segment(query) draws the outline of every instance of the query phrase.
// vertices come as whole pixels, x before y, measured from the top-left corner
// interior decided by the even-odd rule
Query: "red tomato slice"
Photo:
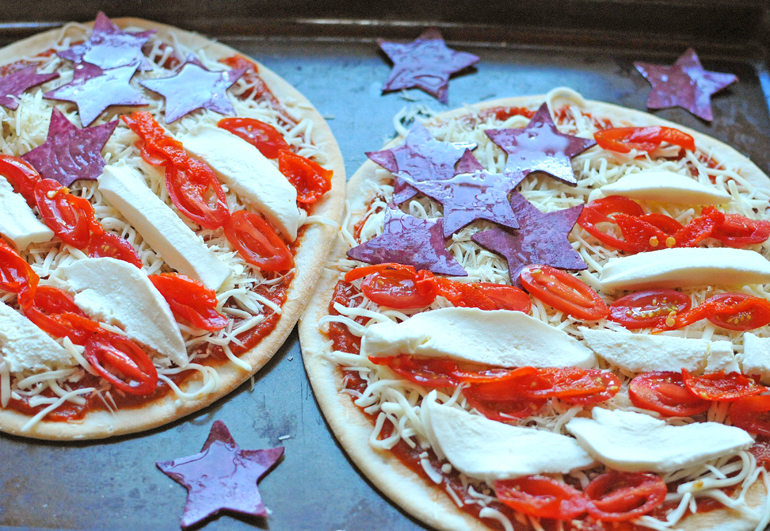
[[[90,337],[85,346],[85,357],[98,373],[115,387],[127,393],[137,395],[146,395],[152,393],[156,388],[158,380],[157,370],[148,355],[137,345],[126,337],[102,331]]]
[[[404,271],[411,272],[412,275],[416,277],[417,273],[414,267],[395,263],[382,263],[384,264],[379,264],[361,267],[352,270],[346,273],[344,280],[347,282],[353,282],[353,281],[378,272],[386,272],[392,270]]]
[[[188,321],[197,327],[205,330],[214,331],[220,330],[226,326],[228,322],[226,317],[216,311],[216,307],[218,303],[215,291],[206,288],[201,282],[181,274],[165,273],[157,275],[152,275],[148,277],[168,303],[173,313],[177,316]]]
[[[246,261],[264,271],[285,271],[293,267],[293,258],[290,250],[273,228],[262,218],[256,214],[241,210],[233,214],[224,229],[227,239]]]
[[[714,314],[706,317],[709,321],[723,328],[742,331],[755,329],[770,324],[770,303],[765,299],[742,293],[726,293],[712,296],[707,300],[716,303],[729,305],[731,309],[721,310],[716,310]]]
[[[631,330],[649,328],[665,323],[666,318],[673,312],[677,314],[688,311],[691,306],[691,299],[687,294],[670,289],[656,289],[632,293],[617,300],[610,305],[608,319],[618,323]]]
[[[277,159],[281,150],[289,150],[290,146],[284,139],[281,133],[272,126],[258,120],[250,118],[245,118],[235,117],[233,118],[224,118],[218,122],[218,127],[226,130],[240,137],[254,146],[266,157],[270,159]]]
[[[770,395],[760,395],[741,398],[737,400],[731,405],[730,414],[730,418],[733,425],[749,432],[765,436],[770,436]],[[770,452],[768,452],[768,460],[770,460]]]
[[[726,374],[722,371],[701,376],[692,375],[684,368],[682,373],[685,386],[692,394],[704,400],[715,401],[734,401],[744,397],[760,394],[768,389],[760,385],[753,380],[737,372]]]
[[[61,290],[51,286],[38,286],[33,305],[24,310],[25,315],[35,324],[50,335],[57,337],[69,337],[74,344],[84,345],[93,334],[101,329],[98,323],[90,319],[74,302],[72,296]]]
[[[361,289],[366,297],[380,306],[399,309],[407,309],[420,308],[430,305],[436,298],[436,288],[425,290],[425,285],[417,283],[417,276],[411,272],[403,270],[393,269],[373,274],[365,278],[361,285]]]
[[[201,161],[190,159],[188,168],[184,169],[177,166],[166,166],[166,183],[170,198],[179,210],[194,222],[205,228],[214,229],[224,226],[230,218],[230,213],[225,193],[211,168]]]
[[[39,276],[34,272],[26,261],[9,245],[0,237],[0,289],[17,294],[18,301],[22,308],[27,309],[32,305],[39,282]]]
[[[41,179],[41,177],[34,167],[21,158],[0,154],[0,175],[4,176],[10,183],[16,192],[22,195],[31,208],[35,206],[35,188]]]
[[[542,408],[546,401],[544,400],[538,400],[526,399],[506,401],[490,401],[482,399],[476,396],[471,388],[467,388],[463,390],[463,394],[468,404],[488,419],[503,422],[524,418],[535,414]]]
[[[80,249],[86,248],[89,242],[91,231],[97,223],[95,222],[93,206],[87,200],[73,196],[55,180],[43,179],[37,185],[35,191],[36,204],[47,226],[61,239],[66,243]]]
[[[116,234],[104,231],[102,234],[91,236],[88,249],[90,257],[108,257],[113,258],[127,262],[140,268],[142,267],[142,262],[133,246],[127,241]]]
[[[436,278],[435,282],[438,290],[438,294],[444,297],[456,307],[470,307],[488,311],[498,309],[497,305],[492,299],[487,296],[483,290],[476,289],[475,285],[459,282],[444,278]]]
[[[331,189],[332,170],[327,170],[311,160],[287,150],[282,150],[278,156],[279,170],[291,183],[297,190],[298,195],[297,202],[308,204],[317,202],[323,195]]]
[[[522,283],[529,293],[555,309],[582,320],[601,320],[609,315],[609,309],[596,292],[575,277],[552,267],[541,265],[529,265],[522,269],[520,276]]]
[[[671,236],[674,240],[674,244],[668,247],[694,247],[707,238],[711,236],[713,231],[724,223],[725,219],[725,214],[717,210],[713,207],[705,207],[701,215],[691,221],[684,227]]]
[[[737,214],[725,214],[725,218],[724,223],[714,229],[711,236],[719,240],[725,245],[731,247],[741,247],[758,244],[767,240],[770,235],[770,221],[764,220],[753,220]]]
[[[521,513],[537,517],[559,520],[571,520],[586,512],[587,500],[580,491],[564,483],[548,477],[535,475],[519,478],[515,480],[495,481],[493,486],[498,499],[506,505]]]
[[[487,297],[492,300],[497,307],[497,309],[513,311],[520,311],[526,313],[531,312],[531,301],[529,296],[521,289],[511,286],[488,283],[473,283],[472,286],[483,293]]]
[[[456,363],[452,361],[432,358],[417,358],[407,355],[400,355],[391,357],[369,357],[370,362],[380,365],[386,365],[404,379],[431,388],[438,388],[455,387],[459,383],[452,374],[458,369]]]
[[[603,243],[619,250],[633,253],[638,252],[636,245],[608,234],[596,227],[600,223],[616,223],[609,215],[624,214],[634,217],[641,217],[645,213],[636,202],[621,196],[611,196],[593,201],[584,208],[577,222],[580,226]]]
[[[652,126],[648,127],[628,127],[607,129],[597,132],[594,136],[599,146],[604,149],[622,153],[627,153],[634,149],[647,152],[652,151],[665,142],[679,146],[690,151],[695,151],[695,143],[693,137],[677,129],[663,126]]]
[[[747,431],[754,433],[760,433],[757,438],[754,445],[748,450],[756,459],[757,465],[765,468],[766,469],[770,468],[770,441],[766,440],[766,436],[759,432],[759,430],[770,431],[770,424],[768,424],[769,419],[765,418],[762,427],[756,427],[748,428],[749,424],[742,426],[738,426]],[[766,411],[760,411],[760,414],[764,414]],[[750,397],[753,398],[763,398],[761,397]],[[745,419],[750,422],[751,422],[751,419]],[[733,425],[737,425],[733,420]],[[733,408],[736,406],[733,403]],[[744,400],[749,400],[748,398]]]
[[[672,235],[683,228],[683,225],[673,218],[664,214],[654,213],[650,213],[639,216],[639,219],[656,227],[667,234]]]
[[[139,111],[129,115],[122,115],[121,119],[128,125],[131,130],[139,136],[142,143],[140,147],[141,151],[149,156],[146,160],[152,164],[151,160],[159,161],[163,159],[163,164],[174,165],[185,169],[191,159],[180,142],[167,135],[165,130],[157,123],[151,113],[144,111]]]
[[[672,417],[688,417],[705,412],[710,407],[710,402],[702,399],[691,393],[685,386],[681,374],[677,372],[651,372],[638,375],[631,382],[629,386],[629,396],[634,406],[653,411]]]
[[[658,507],[664,502],[667,491],[666,485],[660,477],[654,474],[637,472],[635,473],[610,471],[595,477],[586,487],[583,493],[588,499],[586,509],[589,514],[598,520],[605,521],[622,521],[631,520],[648,513]]]

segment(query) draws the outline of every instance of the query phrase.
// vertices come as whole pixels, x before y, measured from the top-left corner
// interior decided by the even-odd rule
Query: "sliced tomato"
[[[152,393],[156,389],[158,380],[157,370],[148,355],[137,345],[126,337],[108,332],[101,331],[90,338],[86,344],[84,354],[86,358],[96,371],[106,380],[118,389],[133,395],[146,395]]]
[[[218,123],[218,127],[226,130],[240,137],[256,147],[266,158],[273,159],[277,159],[281,150],[289,150],[290,146],[285,140],[280,132],[272,126],[258,120],[250,118],[234,117],[221,119]]]
[[[226,317],[215,310],[218,303],[215,291],[206,288],[203,283],[181,274],[169,273],[157,274],[148,277],[164,298],[175,315],[190,322],[195,326],[204,330],[215,331],[220,330],[226,326],[228,322]]]
[[[274,229],[262,218],[256,214],[242,210],[234,213],[225,227],[225,235],[230,243],[246,261],[264,271],[285,271],[293,267],[293,258],[290,250]]]
[[[691,300],[689,296],[681,292],[671,289],[653,289],[629,294],[617,300],[610,305],[608,319],[618,323],[631,330],[653,327],[660,324],[664,324],[666,319],[673,313],[675,315],[689,310],[691,306]]]
[[[131,130],[139,136],[142,143],[140,147],[150,160],[158,161],[163,160],[163,164],[174,165],[184,169],[187,165],[190,158],[180,142],[169,136],[148,111],[139,111],[129,115],[122,115],[121,119],[128,125]]]
[[[109,257],[124,261],[140,268],[142,267],[142,262],[133,246],[127,241],[116,234],[104,231],[102,234],[91,236],[88,249],[90,257]]]
[[[439,295],[443,296],[456,307],[466,307],[477,308],[488,311],[498,309],[498,305],[481,290],[475,288],[474,284],[468,284],[444,278],[436,278],[435,280]]]
[[[547,400],[536,400],[528,399],[501,401],[493,401],[485,400],[476,396],[472,389],[467,388],[463,390],[463,394],[468,404],[488,419],[503,422],[525,418],[536,414],[543,406]]]
[[[8,155],[0,154],[0,175],[4,176],[11,184],[16,192],[22,195],[31,208],[35,206],[35,187],[42,178],[33,166],[21,158]]]
[[[764,220],[753,220],[741,215],[735,214],[725,214],[724,222],[713,230],[711,236],[717,239],[727,246],[732,247],[741,247],[758,244],[767,240],[770,235],[770,221]]]
[[[410,271],[402,269],[391,269],[368,275],[361,284],[361,288],[365,296],[370,300],[381,306],[399,309],[409,309],[420,308],[430,305],[435,299],[437,292],[435,286],[432,282],[420,282],[417,275]]]
[[[282,150],[278,156],[279,170],[291,183],[297,189],[297,202],[308,204],[317,202],[323,195],[331,189],[332,170],[327,170],[313,161],[288,150]]]
[[[641,217],[630,216],[622,213],[618,213],[614,215],[614,221],[619,227],[626,242],[630,244],[634,247],[634,252],[652,251],[665,247],[669,236],[663,231],[656,226],[641,219]]]
[[[629,386],[629,396],[634,406],[653,411],[672,417],[688,417],[705,412],[710,406],[710,402],[695,395],[685,387],[681,372],[649,372],[635,376]]]
[[[749,418],[748,423],[743,426],[738,426],[747,431],[754,433],[759,433],[753,446],[748,450],[755,458],[758,466],[764,467],[766,469],[770,468],[770,441],[764,433],[765,433],[770,432],[770,419],[764,418],[762,423],[758,426],[749,427],[753,419]],[[759,413],[764,416],[767,410],[760,410]],[[733,420],[733,425],[737,425]],[[750,397],[753,398],[761,398],[759,397]],[[763,433],[759,432],[763,429]],[[736,406],[733,403],[733,408]]]
[[[88,246],[92,229],[95,229],[98,225],[95,220],[94,208],[89,201],[72,195],[66,188],[61,186],[56,180],[44,179],[37,184],[35,191],[36,204],[46,224],[62,241],[79,249],[84,249]],[[101,231],[101,226],[96,230]]]
[[[0,289],[9,292],[17,294],[18,303],[25,309],[32,305],[39,282],[39,276],[35,273],[27,262],[8,244],[0,237]]]
[[[757,297],[742,293],[726,293],[712,296],[707,300],[719,304],[725,304],[732,307],[728,310],[717,309],[712,315],[706,316],[709,321],[723,328],[742,331],[755,329],[770,324],[770,302],[763,298]]]
[[[513,311],[520,311],[526,313],[531,312],[531,301],[529,296],[521,289],[511,286],[489,283],[473,283],[474,288],[481,291],[487,297],[492,300],[497,307],[497,309]]]
[[[506,505],[521,513],[537,517],[559,520],[571,520],[586,512],[587,501],[583,493],[564,483],[548,477],[536,475],[519,478],[514,480],[495,481],[493,485],[497,498]]]
[[[656,213],[650,213],[639,216],[639,219],[656,227],[667,234],[672,235],[683,228],[683,225],[673,218],[664,214]]]
[[[457,369],[456,363],[452,361],[432,358],[418,358],[407,355],[400,355],[391,357],[377,357],[373,356],[369,358],[371,362],[380,365],[386,365],[404,379],[431,388],[455,387],[458,383],[453,374]]]
[[[383,263],[355,268],[345,274],[344,280],[347,282],[353,282],[353,281],[378,272],[385,272],[393,270],[411,272],[412,275],[416,277],[417,273],[413,266],[405,265],[394,263]]]
[[[609,316],[609,308],[595,291],[575,277],[553,267],[541,265],[527,265],[520,273],[521,282],[530,294],[557,310],[582,320],[600,320]]]
[[[621,521],[632,520],[650,512],[664,503],[667,492],[666,483],[658,476],[654,474],[637,472],[624,472],[610,471],[596,477],[586,486],[583,493],[587,499],[586,511],[597,520],[606,521]]]
[[[634,149],[638,151],[651,152],[665,142],[676,145],[690,151],[695,151],[695,142],[692,136],[674,128],[659,126],[650,126],[648,127],[629,127],[605,129],[594,134],[595,141],[604,149],[621,153],[627,153]]]
[[[669,247],[694,247],[707,238],[711,236],[713,231],[724,223],[725,219],[725,214],[717,210],[713,207],[705,207],[701,215],[691,221],[684,227],[671,236],[674,240],[673,245],[666,245]]]
[[[731,405],[730,412],[730,418],[733,425],[752,433],[758,434],[762,436],[770,436],[770,395],[761,395],[741,398],[737,400]],[[768,461],[770,461],[770,451],[768,451]]]
[[[722,371],[701,376],[695,376],[683,368],[682,373],[684,384],[692,394],[704,400],[715,401],[734,401],[744,397],[760,394],[768,389],[751,379],[737,372],[726,374]]]
[[[223,189],[210,167],[201,161],[191,159],[188,163],[187,168],[171,165],[166,167],[166,183],[170,198],[180,211],[193,221],[205,228],[214,229],[224,226],[230,218],[229,206]]]
[[[585,206],[577,222],[581,227],[603,243],[621,251],[630,252],[638,252],[634,244],[606,233],[596,226],[601,223],[616,223],[610,215],[623,214],[634,217],[641,217],[645,212],[636,202],[621,196],[610,196],[593,201]]]
[[[75,304],[73,297],[66,292],[51,286],[38,286],[32,306],[24,310],[25,315],[35,324],[50,335],[57,337],[68,337],[75,344],[84,346],[92,335],[101,329],[100,324],[92,320]]]

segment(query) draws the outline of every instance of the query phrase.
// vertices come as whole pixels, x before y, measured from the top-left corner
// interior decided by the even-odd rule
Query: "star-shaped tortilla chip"
[[[14,110],[18,108],[18,102],[15,97],[18,97],[28,89],[60,77],[58,73],[40,74],[37,73],[37,65],[33,64],[13,73],[0,78],[0,106],[3,106],[10,110]]]

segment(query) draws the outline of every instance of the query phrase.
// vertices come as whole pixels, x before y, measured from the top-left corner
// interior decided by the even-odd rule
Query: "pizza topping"
[[[0,289],[9,292],[17,294],[19,304],[24,308],[28,308],[32,304],[39,281],[39,277],[24,259],[2,239],[0,237]]]
[[[238,82],[244,87],[241,91],[237,92],[237,97],[242,100],[248,100],[252,99],[256,102],[267,102],[274,110],[278,112],[281,121],[292,125],[296,124],[296,120],[287,113],[285,108],[282,104],[273,94],[265,82],[260,76],[258,66],[254,61],[242,55],[235,55],[218,60],[219,62],[228,66],[234,70],[245,69],[245,72]]]
[[[98,323],[89,319],[85,313],[76,305],[72,296],[66,292],[52,286],[38,286],[33,303],[29,308],[24,309],[24,313],[30,320],[47,333],[57,338],[68,337],[75,345],[85,345],[90,337],[96,332],[101,329]]]
[[[220,330],[226,326],[228,322],[226,318],[215,310],[218,304],[215,291],[206,288],[201,282],[180,274],[167,273],[156,275],[150,275],[148,278],[163,296],[174,314],[202,329],[212,331]]]
[[[720,241],[726,246],[738,248],[765,242],[770,236],[770,221],[766,220],[753,220],[741,215],[735,214],[725,214],[724,222],[714,228],[710,236]]]
[[[70,365],[70,354],[30,320],[5,303],[0,303],[0,352],[10,371],[14,373],[29,370],[37,372],[66,367]],[[7,395],[3,393],[4,407]]]
[[[632,150],[639,152],[650,152],[656,150],[663,142],[678,146],[689,151],[695,151],[695,142],[693,137],[677,129],[663,126],[649,126],[647,127],[628,127],[604,129],[595,133],[594,137],[598,145],[603,149],[623,153],[628,153]]]
[[[722,293],[710,297],[695,308],[673,316],[658,324],[654,331],[658,332],[668,330],[678,329],[706,318],[715,325],[728,329],[742,331],[756,329],[770,324],[770,303],[767,299],[749,295],[744,293]]]
[[[669,171],[644,171],[624,176],[613,183],[600,187],[599,192],[605,196],[621,196],[636,200],[656,201],[666,203],[688,205],[711,205],[728,203],[733,200],[730,195],[712,185],[703,184],[690,177]]]
[[[530,265],[523,268],[520,273],[521,282],[529,293],[540,300],[556,309],[581,320],[601,320],[608,316],[609,310],[604,302],[596,292],[575,277],[552,267],[541,265]]]
[[[601,521],[611,522],[632,520],[650,512],[664,503],[667,493],[666,483],[658,476],[654,474],[635,472],[636,473],[609,471],[596,477],[584,488],[584,494],[587,499],[586,509],[589,515]]]
[[[128,241],[113,233],[106,232],[96,235],[92,235],[89,244],[88,253],[91,258],[103,257],[109,257],[124,261],[141,268],[142,262],[133,246]]]
[[[228,131],[248,142],[258,149],[262,155],[269,159],[277,159],[282,150],[287,150],[291,149],[284,139],[282,134],[272,126],[261,121],[251,118],[233,117],[220,120],[217,126]]]
[[[279,170],[297,190],[297,201],[307,206],[316,202],[322,198],[325,193],[331,190],[331,181],[333,172],[324,168],[311,160],[284,149],[278,156]]]
[[[726,375],[723,371],[696,377],[683,368],[682,373],[685,386],[692,394],[704,400],[729,402],[748,396],[757,395],[768,390],[764,387],[758,384],[753,380],[744,376],[738,372],[732,372]]]
[[[91,231],[99,233],[104,231],[96,221],[93,207],[89,201],[83,198],[72,195],[67,188],[63,187],[56,181],[49,179],[43,179],[36,186],[35,193],[36,201],[40,214],[47,226],[53,230],[54,234],[68,244],[79,249],[87,249],[91,236]]]
[[[770,436],[770,395],[763,395],[759,396],[750,396],[738,399],[731,405],[730,412],[730,419],[732,424],[737,427],[745,430],[750,433],[757,434],[764,436]],[[766,456],[766,462],[770,457],[770,452]],[[768,462],[760,464],[765,467]],[[763,444],[767,447],[767,441]]]
[[[649,372],[635,376],[629,386],[629,396],[634,406],[640,408],[650,410],[671,417],[689,417],[708,411],[711,402],[698,397],[689,391],[685,385],[680,372]]]
[[[293,267],[293,257],[290,250],[271,226],[262,218],[256,214],[242,210],[234,213],[225,227],[225,235],[230,243],[246,261],[264,271],[285,271]]]
[[[36,207],[36,202],[34,191],[41,177],[37,171],[31,164],[21,158],[3,154],[0,154],[0,175],[4,176],[8,182],[12,185],[13,189],[22,196],[30,207]]]
[[[23,251],[31,244],[49,242],[55,234],[51,230],[38,220],[34,212],[19,193],[14,192],[13,186],[6,180],[1,177],[4,172],[2,155],[0,155],[0,233],[14,244],[16,248]],[[15,159],[22,162],[21,159]]]
[[[610,305],[608,319],[618,323],[630,330],[655,327],[673,321],[677,315],[688,311],[691,306],[691,299],[687,294],[671,289],[657,289],[631,293],[617,300]]]
[[[17,97],[24,93],[28,89],[58,78],[59,73],[37,74],[38,64],[32,64],[18,71],[0,77],[0,105],[10,110],[14,110],[18,108],[18,102]]]
[[[750,333],[743,334],[743,347],[742,372],[747,375],[760,381],[764,384],[770,384],[770,338],[762,338]]]
[[[134,343],[124,336],[102,331],[93,335],[86,344],[84,355],[94,369],[103,378],[116,388],[129,394],[142,395],[150,394],[155,390],[158,380],[157,371],[150,358]]]
[[[580,491],[564,483],[548,477],[535,475],[525,477],[514,480],[496,481],[494,485],[495,494],[501,502],[521,513],[536,517],[560,520],[571,520],[586,512],[586,499]]]

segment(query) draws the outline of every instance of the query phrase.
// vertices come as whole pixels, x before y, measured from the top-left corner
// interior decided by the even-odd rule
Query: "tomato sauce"
[[[360,353],[361,338],[352,334],[344,324],[333,322],[329,324],[329,330],[328,334],[333,343],[333,349],[341,351],[356,354]],[[335,308],[333,304],[338,303],[346,307],[351,307],[351,302],[362,295],[354,285],[341,279],[335,286],[333,296],[329,305],[329,315],[341,315]],[[361,324],[365,324],[364,317],[358,317],[354,320]]]

